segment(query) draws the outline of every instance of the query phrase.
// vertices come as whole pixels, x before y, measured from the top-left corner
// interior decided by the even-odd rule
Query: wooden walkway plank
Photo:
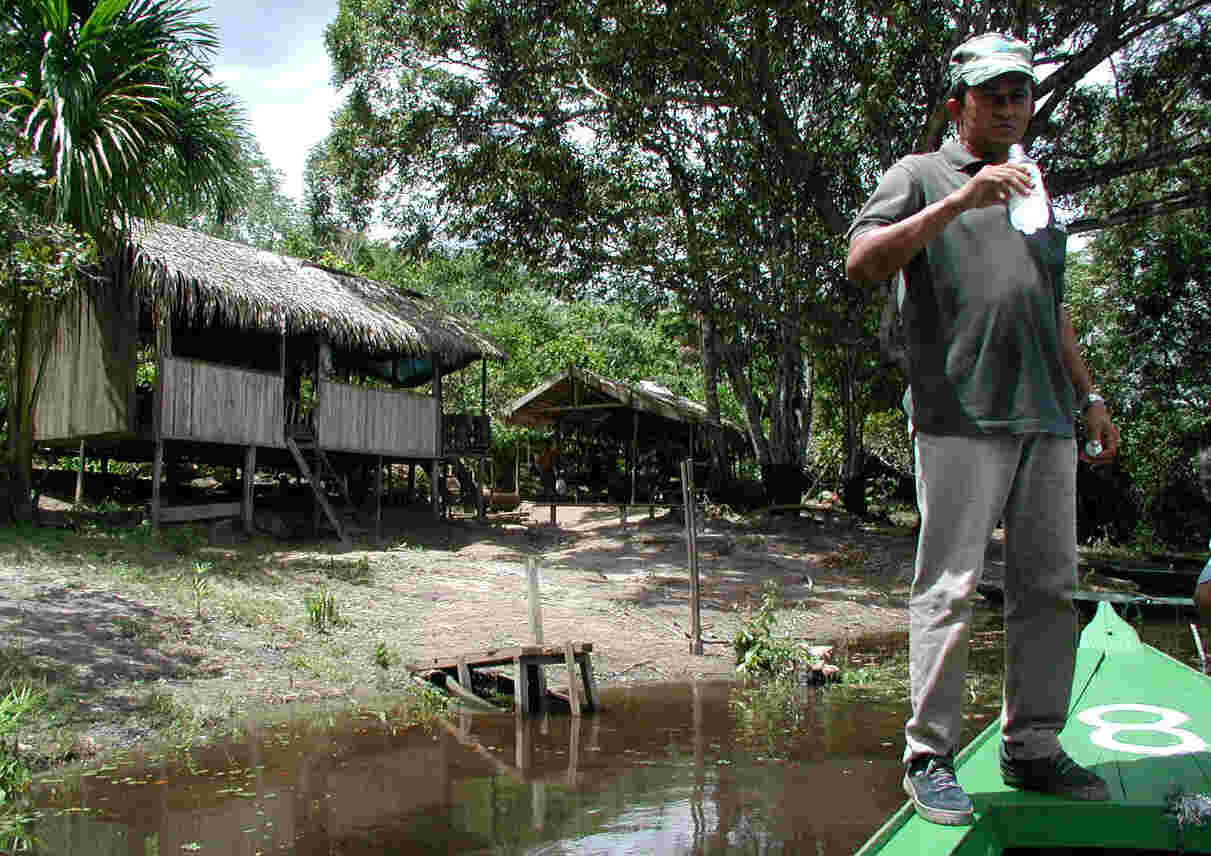
[[[543,666],[563,664],[567,669],[569,680],[569,703],[573,716],[579,717],[584,710],[592,712],[599,710],[599,699],[591,661],[592,643],[575,643],[568,641],[562,646],[518,646],[459,655],[455,657],[437,657],[423,663],[409,664],[409,672],[444,672],[451,689],[457,694],[456,686],[464,692],[471,692],[473,669],[482,667],[511,666],[514,677],[514,690],[516,709],[520,715],[527,716],[538,712],[544,706],[547,693]],[[577,685],[578,678],[584,690]]]

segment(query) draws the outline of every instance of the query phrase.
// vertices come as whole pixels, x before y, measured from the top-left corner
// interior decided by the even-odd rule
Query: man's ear
[[[961,114],[963,105],[956,97],[949,97],[945,103],[945,107],[952,119],[957,123]]]

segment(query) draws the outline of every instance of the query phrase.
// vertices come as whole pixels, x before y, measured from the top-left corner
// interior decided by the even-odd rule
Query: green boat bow
[[[1061,740],[1067,752],[1079,763],[1094,770],[1108,782],[1112,796],[1108,802],[1082,802],[1009,789],[1002,783],[998,766],[999,722],[992,723],[961,752],[955,762],[958,779],[975,804],[976,817],[971,827],[943,827],[920,819],[908,802],[858,851],[858,855],[943,854],[992,856],[1017,848],[1068,853],[1069,848],[1094,848],[1103,852],[1125,851],[1211,853],[1211,827],[1205,823],[1211,812],[1211,679],[1141,641],[1134,628],[1120,618],[1109,603],[1103,601],[1081,635],[1074,676],[1073,699]]]

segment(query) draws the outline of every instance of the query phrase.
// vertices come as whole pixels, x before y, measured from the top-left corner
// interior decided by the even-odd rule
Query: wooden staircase
[[[330,523],[343,547],[349,549],[352,545],[347,526],[329,501],[323,486],[323,479],[326,475],[337,484],[347,507],[352,509],[354,505],[348,492],[346,483],[335,470],[321,448],[317,444],[313,433],[300,431],[296,425],[293,430],[286,433],[286,444],[295,460],[300,471],[311,487],[314,497]],[[310,453],[314,463],[310,464],[306,453]]]

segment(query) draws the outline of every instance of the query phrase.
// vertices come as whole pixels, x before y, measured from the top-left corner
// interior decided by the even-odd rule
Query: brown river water
[[[852,854],[903,801],[899,756],[907,705],[899,693],[866,694],[852,687],[799,688],[788,724],[764,729],[738,705],[734,682],[699,682],[604,687],[601,712],[579,718],[554,714],[523,719],[507,714],[456,714],[434,731],[392,729],[389,718],[367,713],[321,716],[267,727],[250,726],[240,740],[193,749],[169,758],[137,759],[125,766],[87,770],[83,776],[45,777],[38,782],[37,803],[43,816],[32,828],[33,852],[66,856],[165,856],[169,854],[549,854]],[[1189,663],[1195,655],[1186,621],[1170,617],[1150,620],[1140,628],[1145,638]],[[995,681],[1001,667],[997,644],[973,651],[973,671]],[[971,737],[996,714],[998,699],[985,697],[972,704]],[[980,634],[995,641],[1000,619],[991,610],[980,610]],[[881,640],[868,654],[903,650],[903,636]]]

